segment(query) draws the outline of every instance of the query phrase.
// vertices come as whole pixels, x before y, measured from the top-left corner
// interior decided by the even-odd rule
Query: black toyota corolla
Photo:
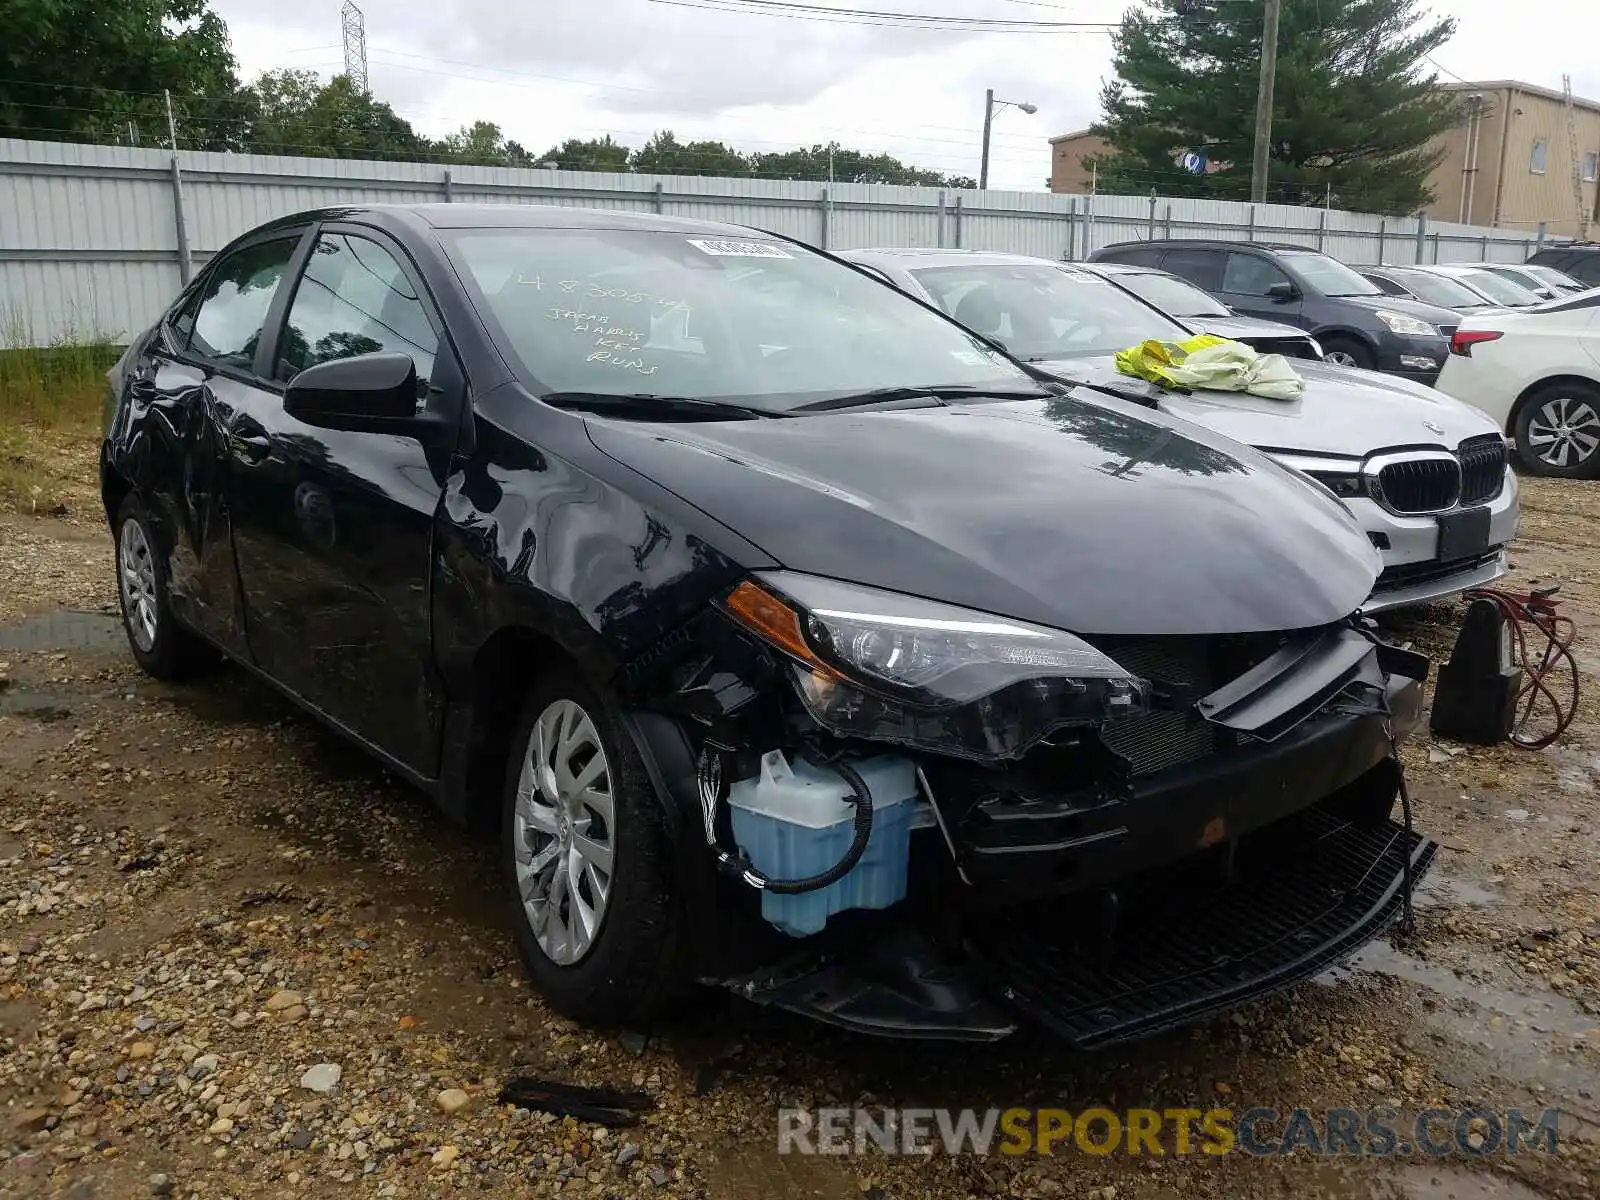
[[[709,984],[862,1031],[922,1037],[998,1038],[1029,1017],[1084,1045],[1114,1042],[1200,1016],[1310,975],[1366,942],[1394,917],[1435,847],[1391,815],[1401,783],[1393,741],[1414,723],[1426,660],[1384,643],[1355,613],[1378,575],[1379,557],[1332,494],[1241,445],[1101,391],[1041,383],[995,347],[852,267],[790,240],[734,226],[554,207],[444,205],[331,209],[277,220],[226,246],[113,369],[101,474],[128,637],[142,668],[167,679],[228,657],[367,749],[457,818],[498,827],[515,934],[533,981],[560,1011],[601,1023],[638,1020],[687,987]]]

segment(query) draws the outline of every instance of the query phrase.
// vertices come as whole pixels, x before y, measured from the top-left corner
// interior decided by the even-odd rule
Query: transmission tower
[[[351,0],[345,0],[341,13],[345,73],[355,90],[362,94],[369,94],[368,68],[363,11]]]

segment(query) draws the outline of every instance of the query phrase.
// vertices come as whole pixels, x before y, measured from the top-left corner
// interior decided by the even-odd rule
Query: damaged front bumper
[[[696,974],[753,1000],[860,1032],[901,1037],[990,1040],[1006,1036],[1023,1020],[1041,1023],[1079,1046],[1099,1046],[1154,1033],[1300,982],[1339,961],[1384,931],[1437,851],[1434,843],[1390,819],[1401,777],[1394,743],[1418,723],[1425,658],[1376,642],[1369,629],[1343,624],[1287,636],[1275,650],[1202,693],[1178,697],[1150,732],[1204,749],[1187,759],[1144,755],[1139,744],[1112,747],[1092,733],[1033,751],[1030,764],[994,767],[922,755],[916,765],[931,817],[912,838],[911,887],[903,901],[883,910],[841,912],[812,937],[783,937],[756,921],[721,936],[744,952],[718,964],[714,957]],[[718,916],[750,900],[724,877]]]

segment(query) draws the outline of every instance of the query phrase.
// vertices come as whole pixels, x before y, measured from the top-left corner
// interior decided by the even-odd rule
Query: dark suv
[[[1431,385],[1437,377],[1461,315],[1446,308],[1387,295],[1360,274],[1328,255],[1298,245],[1184,239],[1119,243],[1096,250],[1090,260],[1154,266],[1193,281],[1238,313],[1306,328],[1323,348],[1326,361],[1393,373]]]
[[[1588,242],[1547,248],[1538,251],[1527,260],[1527,264],[1551,267],[1562,271],[1590,287],[1600,286],[1600,243]]]

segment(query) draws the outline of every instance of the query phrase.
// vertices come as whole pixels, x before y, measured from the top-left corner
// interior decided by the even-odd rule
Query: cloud
[[[501,0],[365,0],[372,90],[427,133],[438,136],[474,119],[489,119],[536,152],[571,136],[610,135],[636,146],[658,129],[671,128],[682,138],[713,138],[750,150],[778,150],[834,140],[942,171],[977,175],[984,89],[1039,106],[1036,117],[1005,108],[994,120],[991,185],[1039,190],[1049,170],[1048,136],[1088,125],[1098,114],[1100,85],[1110,73],[1110,39],[1094,32],[971,34],[742,15],[638,0],[543,0],[538,4],[506,4]],[[1459,17],[1460,32],[1436,57],[1447,70],[1475,79],[1512,78],[1559,88],[1562,63],[1550,54],[1549,30],[1560,30],[1568,45],[1586,44],[1600,29],[1600,10],[1563,0],[1520,0],[1516,25],[1506,25],[1500,0],[1435,0],[1434,11]],[[269,10],[256,0],[212,0],[230,27],[245,74],[280,66],[304,66],[332,74],[342,63],[337,0]],[[896,0],[863,7],[1020,20],[1116,22],[1128,0],[1061,0],[1060,5],[1012,0]],[[1600,70],[1579,61],[1573,82],[1578,93],[1600,98]],[[816,0],[844,8],[849,0]]]

